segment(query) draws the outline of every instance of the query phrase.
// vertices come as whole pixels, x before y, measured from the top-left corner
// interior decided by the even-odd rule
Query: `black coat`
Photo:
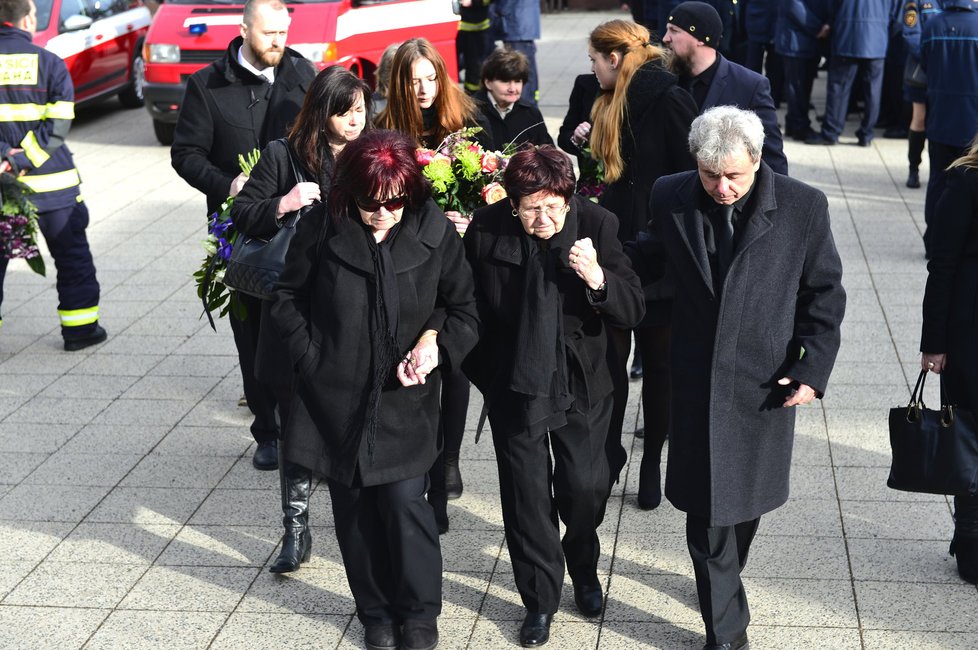
[[[927,281],[923,304],[923,322],[920,348],[922,352],[947,355],[945,377],[950,399],[960,407],[974,410],[978,405],[978,292],[978,169],[959,167],[949,171],[947,185],[937,205],[937,213],[942,216],[934,222]]]
[[[285,458],[349,486],[358,472],[362,486],[383,484],[425,474],[434,462],[440,448],[439,426],[440,373],[454,370],[476,342],[478,328],[471,275],[458,234],[444,215],[430,199],[418,212],[406,211],[391,249],[399,294],[398,346],[405,353],[412,349],[419,335],[427,329],[437,329],[441,364],[422,385],[405,388],[396,380],[394,367],[382,392],[374,453],[368,454],[362,406],[369,392],[372,355],[368,308],[374,293],[374,266],[367,238],[372,236],[355,215],[334,217],[322,204],[300,220],[271,313],[297,371],[297,388],[285,433]]]
[[[672,416],[665,495],[678,509],[709,519],[711,526],[730,525],[756,518],[787,501],[795,409],[782,407],[789,390],[776,382],[786,376],[808,385],[823,395],[840,345],[840,327],[845,308],[845,293],[841,284],[842,266],[830,229],[827,201],[822,192],[775,172],[762,163],[721,296],[716,297],[703,233],[704,216],[699,207],[700,181],[695,171],[662,178],[653,189],[654,221],[630,252],[643,280],[668,267],[676,284],[671,345]]]
[[[243,68],[236,60],[242,41],[240,36],[230,42],[225,56],[193,74],[188,81],[171,148],[171,163],[179,175],[191,185],[206,195],[209,214],[218,210],[228,195],[231,182],[241,172],[237,156],[250,153],[254,149],[262,150],[272,140],[285,136],[288,127],[298,114],[307,91],[316,74],[315,68],[295,51],[288,48],[276,70],[275,83],[271,85]]]
[[[279,202],[298,182],[290,162],[284,138],[270,142],[265,148],[248,181],[233,201],[231,217],[237,231],[253,238],[268,239],[275,234],[284,221],[275,218]],[[272,302],[265,299],[262,303],[261,324],[255,362],[255,373],[257,378],[265,383],[286,386],[291,385],[294,373],[284,343],[278,333],[272,320],[267,317]],[[295,156],[297,170],[305,180],[319,183],[322,197],[326,197],[330,189],[333,169],[332,155],[327,151],[322,169],[315,175]]]
[[[730,105],[755,112],[761,120],[764,127],[765,136],[762,154],[762,158],[774,172],[788,175],[788,163],[783,150],[783,139],[770,89],[770,83],[766,77],[738,64],[732,62],[718,54],[720,58],[717,70],[700,110],[702,112],[715,106]]]
[[[644,310],[639,281],[616,238],[617,224],[614,215],[587,200],[574,195],[563,232],[575,233],[568,242],[590,237],[598,255],[598,261],[605,272],[608,293],[602,302],[590,301],[586,285],[568,265],[567,255],[563,255],[557,282],[562,299],[564,338],[567,355],[569,384],[578,408],[582,411],[612,393],[612,379],[606,360],[607,336],[605,327],[632,328],[641,320]],[[524,304],[525,262],[522,241],[525,236],[520,220],[512,215],[510,201],[501,201],[476,211],[463,241],[475,277],[476,295],[482,332],[479,342],[466,361],[464,368],[468,376],[485,397],[494,416],[506,420],[514,419],[519,411],[514,409],[522,397],[509,390],[520,315]]]
[[[568,109],[562,124],[559,129],[557,142],[559,147],[571,155],[578,157],[580,165],[581,150],[570,139],[579,123],[591,121],[591,109],[600,89],[596,76],[592,73],[579,75],[576,78],[568,102]]]
[[[511,150],[516,151],[520,145],[526,143],[537,145],[554,145],[553,140],[549,134],[541,112],[536,106],[522,100],[516,101],[504,121],[492,104],[487,92],[483,90],[473,96],[479,104],[479,109],[488,121],[491,127],[492,141],[492,150],[503,151],[509,143],[513,143]]]

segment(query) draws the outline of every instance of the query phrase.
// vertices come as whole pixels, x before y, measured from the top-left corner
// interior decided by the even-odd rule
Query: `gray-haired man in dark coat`
[[[672,417],[665,496],[687,515],[687,537],[709,649],[747,649],[748,604],[740,575],[761,516],[787,501],[796,406],[806,404],[823,394],[840,345],[840,327],[845,307],[841,262],[830,229],[827,200],[821,191],[774,172],[761,161],[764,129],[755,113],[724,105],[707,111],[693,122],[688,140],[699,170],[663,177],[655,184],[651,199],[653,219],[629,252],[644,283],[660,275],[667,267],[676,284],[671,349]]]

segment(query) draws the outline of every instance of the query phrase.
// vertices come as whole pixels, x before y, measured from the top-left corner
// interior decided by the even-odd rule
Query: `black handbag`
[[[978,432],[973,415],[970,411],[959,409],[947,402],[942,376],[941,381],[941,411],[927,410],[922,398],[927,371],[922,369],[908,406],[889,409],[889,431],[892,454],[891,470],[887,482],[889,488],[910,492],[953,495],[975,495],[978,490]]]
[[[296,226],[302,214],[312,208],[314,204],[304,207],[282,219],[278,231],[268,240],[240,235],[234,245],[228,262],[223,281],[225,285],[234,290],[263,299],[271,299],[277,282],[285,263],[286,254],[296,230]],[[292,171],[297,183],[305,182],[305,178],[296,162],[290,145],[283,139]]]
[[[904,84],[912,88],[927,88],[927,76],[920,62],[915,60],[911,57],[907,57],[904,70]]]

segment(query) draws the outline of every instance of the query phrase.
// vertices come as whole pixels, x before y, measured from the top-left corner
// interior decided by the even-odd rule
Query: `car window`
[[[83,0],[62,0],[60,12],[60,18],[59,27],[63,28],[65,20],[75,15],[90,16],[92,15],[85,5]]]
[[[85,0],[91,16],[97,20],[121,13],[128,10],[130,6],[129,0]]]
[[[53,6],[53,0],[36,0],[35,4],[36,8],[37,26],[37,30],[41,31],[45,30],[49,27]]]

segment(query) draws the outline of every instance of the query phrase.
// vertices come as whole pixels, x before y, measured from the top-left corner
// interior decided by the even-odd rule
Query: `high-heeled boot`
[[[463,491],[463,483],[459,467],[459,462],[460,454],[458,450],[453,451],[443,450],[444,460],[444,484],[447,499],[451,500],[461,498]]]
[[[950,546],[949,553],[955,557],[959,574],[962,579],[973,584],[978,584],[978,497],[955,496],[954,501],[955,510],[954,514],[955,524],[954,536]]]
[[[433,510],[439,535],[449,532],[449,520],[447,512],[447,503],[448,497],[445,487],[445,473],[444,452],[438,456],[428,475],[429,483],[426,497]]]
[[[284,573],[296,571],[302,563],[306,562],[310,559],[312,539],[308,524],[308,511],[310,494],[312,486],[312,473],[308,469],[285,460],[282,456],[280,445],[279,460],[279,469],[284,531],[282,539],[281,551],[269,571],[273,573]]]

